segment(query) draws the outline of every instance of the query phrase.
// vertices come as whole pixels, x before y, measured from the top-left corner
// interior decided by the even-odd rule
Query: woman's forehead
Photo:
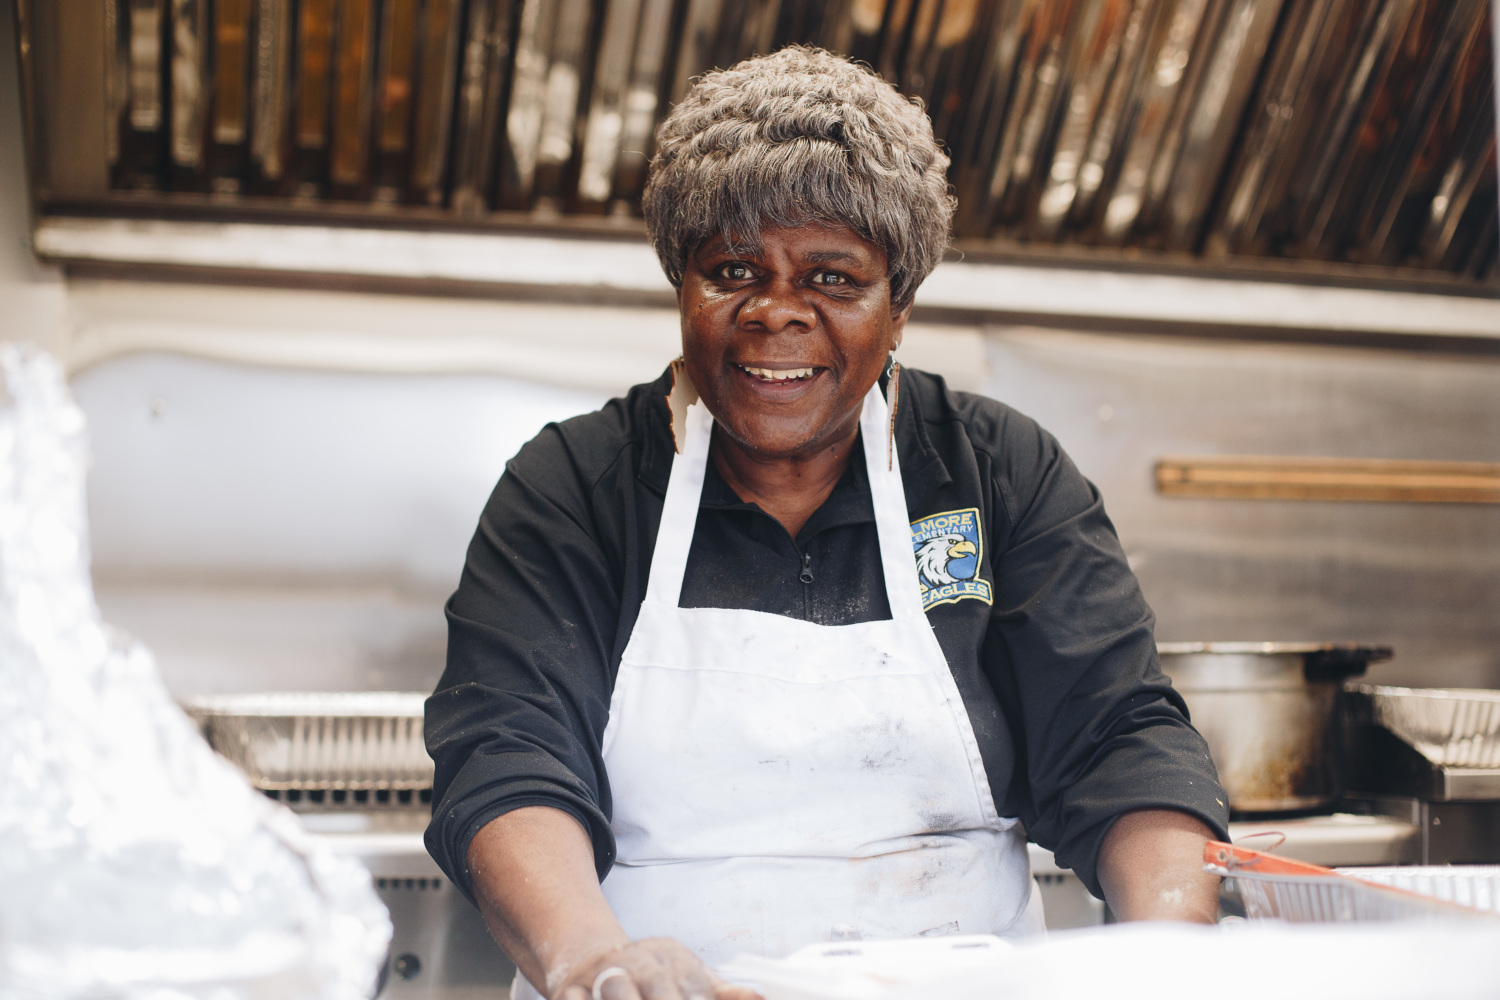
[[[883,247],[840,223],[817,219],[793,225],[765,224],[753,233],[733,232],[711,236],[695,251],[698,256],[738,255],[761,256],[769,249],[790,251],[805,260],[815,263],[832,263],[840,261],[863,264],[886,264],[886,255]]]

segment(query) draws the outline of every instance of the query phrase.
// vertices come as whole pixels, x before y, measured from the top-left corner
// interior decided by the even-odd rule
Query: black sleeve
[[[1152,808],[1175,809],[1202,819],[1221,839],[1227,838],[1228,807],[1205,741],[1190,725],[1185,704],[1159,669],[1153,632],[1154,620],[1098,494],[1050,435],[1013,412],[1004,423],[1002,447],[995,456],[995,598],[985,645],[985,666],[1019,735],[1017,778],[1009,806],[1022,818],[1031,839],[1054,852],[1059,864],[1072,869],[1096,897],[1103,898],[1096,867],[1099,848],[1114,819],[1129,811]]]
[[[466,856],[471,839],[485,823],[506,812],[526,805],[547,804],[570,812],[589,830],[601,879],[613,860],[609,791],[600,749],[612,691],[611,650],[619,615],[619,585],[591,511],[591,484],[563,429],[552,424],[510,461],[486,506],[470,546],[459,587],[446,606],[449,635],[446,669],[426,707],[425,738],[436,767],[433,816],[426,834],[427,848],[450,878],[472,899]]]

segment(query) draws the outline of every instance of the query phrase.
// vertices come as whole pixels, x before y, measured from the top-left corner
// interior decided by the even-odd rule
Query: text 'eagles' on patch
[[[934,606],[970,598],[992,604],[992,590],[989,582],[979,578],[983,542],[978,508],[969,508],[933,515],[910,523],[924,611]]]

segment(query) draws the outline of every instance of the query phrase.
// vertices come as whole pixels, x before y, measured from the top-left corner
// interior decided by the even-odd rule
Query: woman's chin
[[[824,450],[835,441],[851,433],[858,420],[846,421],[835,418],[822,408],[803,420],[783,412],[764,413],[746,412],[747,408],[741,408],[737,411],[738,419],[723,428],[739,450],[763,462],[805,459]]]

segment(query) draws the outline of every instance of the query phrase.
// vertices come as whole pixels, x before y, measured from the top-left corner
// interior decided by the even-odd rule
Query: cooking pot
[[[1192,722],[1207,741],[1232,810],[1242,813],[1285,812],[1323,809],[1332,804],[1342,793],[1340,698],[1345,678],[1363,673],[1369,663],[1390,659],[1390,647],[1347,644],[1253,642],[1159,643],[1161,666],[1188,705]]]

